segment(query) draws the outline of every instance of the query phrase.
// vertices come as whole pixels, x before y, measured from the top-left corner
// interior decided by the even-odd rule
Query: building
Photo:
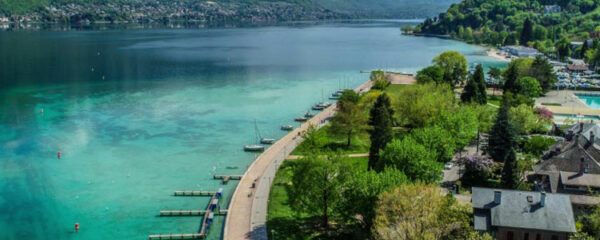
[[[502,48],[502,50],[509,53],[514,56],[521,57],[534,57],[542,55],[540,52],[533,48],[526,47],[520,46],[507,46]]]
[[[554,4],[556,5],[545,5],[544,8],[544,14],[547,14],[558,13],[562,11],[562,8],[558,5]]]
[[[482,231],[490,233],[500,240],[567,240],[570,233],[576,232],[575,222],[569,196],[565,194],[559,194],[540,192],[506,190],[472,187],[472,205],[474,212],[474,226],[475,230]]]
[[[600,158],[600,138],[595,137],[600,135],[600,125],[593,123],[579,123],[569,127],[565,130],[566,140],[555,144],[539,163],[533,166],[534,175],[529,180],[535,183],[538,190],[554,193],[559,193],[570,194],[571,202],[576,214],[584,212],[588,208],[590,208],[600,204],[600,199],[593,194],[600,191],[600,165],[598,161]]]

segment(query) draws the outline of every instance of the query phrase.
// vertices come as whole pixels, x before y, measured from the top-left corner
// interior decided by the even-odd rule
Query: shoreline
[[[258,156],[245,172],[236,187],[229,203],[228,210],[223,229],[223,240],[256,239],[266,239],[268,234],[266,229],[267,209],[269,195],[271,187],[272,181],[280,165],[286,158],[302,141],[301,134],[305,131],[312,125],[319,128],[323,126],[328,122],[328,118],[335,112],[336,103],[328,107],[277,141]],[[369,80],[353,90],[359,93],[371,88],[372,82]],[[256,188],[250,188],[253,184]],[[245,191],[249,192],[246,196]]]
[[[504,62],[510,62],[510,60],[503,56],[499,54],[498,55],[498,50],[494,48],[491,47],[490,46],[486,52],[487,56],[495,59],[496,60]]]

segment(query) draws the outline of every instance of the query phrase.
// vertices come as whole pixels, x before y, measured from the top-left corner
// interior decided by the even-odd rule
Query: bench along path
[[[226,219],[223,235],[223,240],[260,239],[267,239],[266,225],[267,205],[271,183],[280,165],[302,140],[300,136],[311,125],[320,127],[325,124],[328,117],[332,116],[335,111],[335,104],[333,104],[279,140],[274,144],[263,152],[250,166],[242,177],[236,188],[231,200]],[[371,88],[372,83],[368,81],[354,90],[358,92],[366,91]],[[254,182],[256,188],[251,188]]]

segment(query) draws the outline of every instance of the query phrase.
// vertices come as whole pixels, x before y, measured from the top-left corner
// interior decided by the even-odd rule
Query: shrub
[[[536,156],[541,156],[543,153],[545,151],[552,145],[556,143],[556,140],[552,138],[548,138],[540,136],[534,136],[529,139],[525,140],[525,142],[523,146],[523,152],[532,154]]]

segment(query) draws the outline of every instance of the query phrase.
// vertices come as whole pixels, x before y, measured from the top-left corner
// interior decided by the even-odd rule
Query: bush
[[[543,153],[545,151],[552,145],[556,143],[556,140],[552,138],[548,138],[540,136],[534,136],[529,139],[525,140],[525,142],[523,145],[523,152],[526,153],[532,154],[536,156],[541,156]]]
[[[390,83],[384,80],[376,80],[371,88],[371,89],[378,90],[383,90],[389,86],[390,84]]]

